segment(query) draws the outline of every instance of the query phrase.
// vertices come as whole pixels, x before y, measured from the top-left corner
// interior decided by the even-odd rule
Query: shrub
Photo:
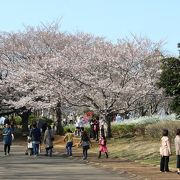
[[[126,136],[134,136],[136,131],[136,126],[133,124],[127,124],[129,125],[123,124],[116,124],[112,125],[112,132],[113,136],[117,136],[121,137]]]
[[[164,129],[168,129],[169,131],[169,136],[172,141],[173,139],[174,138],[176,134],[176,131],[179,127],[180,129],[180,121],[162,121],[154,124],[150,124],[146,126],[146,133],[145,131],[146,136],[150,137],[151,138],[156,138],[160,139],[162,136],[162,130]]]
[[[53,122],[53,120],[49,118],[45,117],[38,117],[30,116],[29,119],[29,124],[33,124],[35,122],[39,121],[44,123],[48,123],[46,124],[51,125]]]
[[[136,129],[135,127],[136,131],[135,130],[136,134],[136,135],[141,136],[145,136],[145,134],[146,124],[137,124],[135,125]]]
[[[151,124],[156,123],[160,121],[165,121],[174,120],[176,119],[176,115],[174,114],[170,114],[172,115],[167,115],[161,116],[159,115],[145,116],[137,118],[126,119],[123,121],[119,123],[121,124]]]
[[[67,133],[68,128],[69,129],[73,132],[75,132],[75,126],[71,124],[67,125],[63,127],[64,129],[64,133]]]
[[[16,116],[14,117],[16,125],[21,125],[22,123],[22,118],[20,116]]]
[[[177,120],[175,124],[175,114],[170,115],[162,116],[157,115],[140,117],[135,119],[129,119],[122,121],[118,123],[114,122],[112,124],[112,132],[113,136],[120,136],[118,137],[127,136],[136,136],[134,135],[141,136],[146,136],[144,135],[154,138],[160,138],[162,133],[161,132],[163,128],[166,128],[170,130],[168,131],[176,131],[178,125],[178,121]],[[170,132],[170,138],[172,135],[171,134]]]
[[[90,134],[90,126],[88,125],[87,124],[84,128],[85,131],[89,134]]]

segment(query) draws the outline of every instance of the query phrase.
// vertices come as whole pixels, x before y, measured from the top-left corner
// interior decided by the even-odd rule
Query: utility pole
[[[177,46],[179,53],[179,59],[180,57],[180,43],[178,43]]]

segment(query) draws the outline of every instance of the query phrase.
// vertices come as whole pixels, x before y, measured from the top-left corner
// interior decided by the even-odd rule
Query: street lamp
[[[178,43],[177,46],[179,53],[179,59],[180,57],[180,43]]]

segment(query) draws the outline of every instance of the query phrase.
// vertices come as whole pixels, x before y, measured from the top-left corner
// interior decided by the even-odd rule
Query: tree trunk
[[[64,135],[64,130],[62,126],[62,114],[61,107],[61,103],[60,100],[57,104],[56,108],[56,112],[57,124],[57,134],[60,135]]]
[[[144,108],[146,107],[142,106],[139,110],[140,110],[140,115],[142,116],[146,116],[148,111],[148,110]]]
[[[109,114],[105,116],[105,120],[107,123],[107,138],[111,138],[112,136],[111,126],[111,122],[113,117],[111,114]]]
[[[28,127],[28,120],[31,113],[31,111],[30,110],[26,110],[24,111],[20,114],[19,114],[22,120],[22,133],[24,134],[28,134],[29,133],[28,130],[29,132]]]

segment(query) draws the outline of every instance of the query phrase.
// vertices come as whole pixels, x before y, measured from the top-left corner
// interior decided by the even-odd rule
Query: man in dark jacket
[[[33,152],[34,156],[37,156],[39,153],[39,148],[41,141],[41,132],[39,128],[37,128],[37,124],[35,122],[32,126],[32,130],[30,132],[30,136],[32,143],[33,148]]]

